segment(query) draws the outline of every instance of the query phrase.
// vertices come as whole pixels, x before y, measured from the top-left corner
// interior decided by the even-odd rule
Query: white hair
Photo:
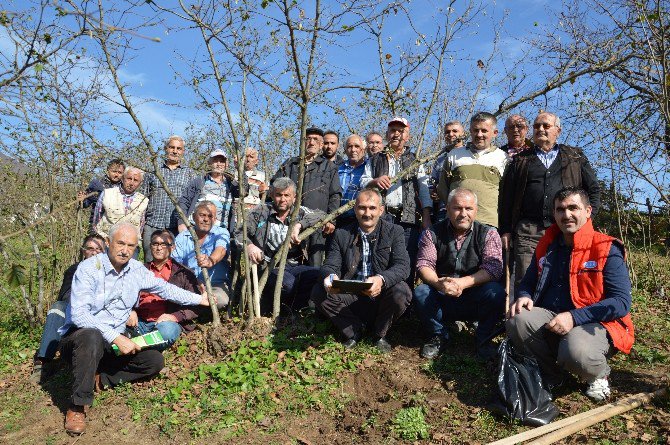
[[[142,169],[132,166],[127,166],[124,170],[123,176],[125,177],[128,174],[137,172],[140,175],[140,179],[143,180],[144,178],[144,172]]]
[[[126,228],[131,229],[137,236],[138,234],[138,241],[139,239],[138,227],[128,222],[120,222],[115,224],[109,229],[108,235],[110,242],[114,237],[115,234],[120,230],[124,228]]]
[[[478,205],[478,199],[476,193],[470,189],[458,187],[450,191],[447,198],[447,205],[449,205],[454,197],[457,195],[469,195],[473,197],[475,205]]]

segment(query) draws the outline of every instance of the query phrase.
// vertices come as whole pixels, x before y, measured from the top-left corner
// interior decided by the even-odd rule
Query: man
[[[368,156],[371,157],[375,154],[382,151],[384,147],[382,134],[375,132],[371,132],[366,136],[366,140]]]
[[[526,137],[529,129],[528,123],[524,117],[518,114],[510,115],[505,122],[504,132],[507,138],[507,143],[500,148],[507,153],[512,158],[522,151],[528,149],[532,148],[532,142]]]
[[[380,218],[385,210],[380,192],[374,189],[366,189],[361,191],[356,199],[355,211],[358,222],[337,230],[321,270],[324,280],[313,289],[311,297],[318,309],[328,316],[345,337],[344,348],[349,349],[355,346],[362,336],[364,325],[370,326],[374,333],[376,347],[383,353],[390,352],[392,348],[385,337],[392,325],[404,312],[409,305],[412,297],[411,290],[405,281],[409,275],[410,267],[402,228]],[[341,278],[345,280],[358,280],[372,283],[371,287],[357,295],[343,293],[333,285],[333,281]]]
[[[144,172],[136,167],[129,166],[124,170],[121,187],[112,187],[103,191],[100,195],[94,211],[93,225],[95,232],[103,238],[107,238],[110,228],[115,224],[122,222],[127,222],[135,226],[139,234],[141,232],[145,222],[145,214],[149,200],[141,193],[138,190],[143,180]]]
[[[71,405],[67,411],[64,425],[67,432],[73,434],[82,434],[85,429],[86,410],[91,406],[95,389],[102,389],[157,374],[164,365],[163,355],[157,350],[141,350],[139,346],[124,335],[126,322],[141,290],[145,290],[181,304],[208,306],[207,294],[199,295],[181,289],[157,278],[140,263],[130,258],[139,245],[136,227],[128,223],[118,223],[109,230],[108,253],[100,253],[83,261],[76,271],[72,285],[71,298],[66,310],[66,323],[58,332],[62,335],[61,352],[71,362],[73,378]],[[111,345],[116,345],[121,353],[118,357],[112,350]]]
[[[278,178],[273,181],[270,192],[272,203],[257,206],[247,214],[247,246],[243,245],[242,225],[238,226],[235,235],[235,241],[240,248],[245,247],[252,264],[267,265],[277,253],[287,237],[296,198],[296,184],[289,178]],[[290,236],[292,242],[287,258],[286,268],[282,280],[281,300],[283,305],[292,309],[299,309],[306,306],[310,291],[317,279],[319,272],[317,268],[304,265],[305,255],[303,246],[297,240],[300,230],[315,224],[324,216],[323,212],[311,210],[302,205],[297,214],[296,223]],[[265,314],[271,313],[273,302],[272,298],[277,277],[278,270],[274,269],[270,274],[261,299],[261,311]]]
[[[456,188],[468,188],[476,194],[479,202],[478,221],[498,228],[498,207],[500,184],[509,158],[507,154],[492,143],[498,133],[497,120],[494,115],[484,112],[478,112],[470,119],[470,135],[471,141],[466,146],[452,150],[446,158],[441,170],[438,191],[439,196],[445,201],[449,193]]]
[[[361,136],[353,134],[346,139],[345,150],[348,159],[340,165],[338,170],[339,180],[343,191],[340,205],[345,205],[350,201],[355,199],[361,188],[360,182],[365,169],[365,165],[366,161],[365,156],[365,142]],[[355,214],[353,208],[337,218],[337,227],[342,227],[348,224],[355,222]]]
[[[216,207],[216,213],[214,225],[222,227],[230,231],[234,230],[234,219],[235,211],[232,205],[239,195],[239,185],[227,171],[228,155],[221,149],[216,149],[211,152],[208,159],[208,174],[192,179],[184,189],[179,200],[179,205],[190,219],[198,202],[211,201]],[[180,233],[187,229],[184,221],[178,216],[178,229]]]
[[[428,180],[423,164],[408,177],[391,184],[391,180],[413,163],[416,157],[406,145],[409,138],[410,125],[405,118],[395,117],[389,122],[386,137],[388,144],[387,149],[371,157],[366,165],[364,174],[361,180],[361,187],[376,187],[382,191],[386,201],[385,211],[390,215],[394,222],[404,228],[406,244],[410,259],[410,274],[408,278],[408,284],[413,288],[414,272],[419,232],[418,227],[420,220],[424,229],[430,227],[431,223],[430,218],[432,207],[432,201],[428,187]]]
[[[500,231],[504,249],[508,248],[513,237],[514,250],[515,288],[517,287],[531,262],[534,250],[545,229],[553,223],[552,200],[557,191],[566,186],[581,187],[587,191],[594,215],[600,205],[600,186],[594,171],[581,149],[556,143],[561,131],[560,119],[554,113],[542,112],[535,118],[533,136],[534,148],[523,151],[516,155],[505,172],[500,220]]]
[[[53,360],[57,352],[60,339],[60,335],[57,331],[64,325],[66,306],[70,299],[72,283],[77,268],[82,261],[104,251],[105,240],[101,236],[94,234],[85,237],[80,250],[80,260],[65,270],[62,282],[57,299],[50,308],[47,314],[39,348],[36,352],[33,361],[33,372],[30,379],[38,383],[43,379],[44,366]]]
[[[250,207],[261,204],[265,199],[265,194],[268,188],[266,182],[266,176],[264,172],[258,169],[259,158],[257,150],[250,147],[246,149],[244,163],[244,169],[247,182],[247,195],[244,199],[244,204]]]
[[[126,325],[137,335],[143,335],[156,330],[160,332],[163,338],[167,343],[155,346],[154,348],[161,351],[170,347],[179,337],[182,331],[191,332],[195,327],[193,321],[198,317],[198,313],[189,307],[164,300],[159,295],[148,292],[140,292],[139,299],[136,307],[131,313]],[[154,276],[189,292],[200,293],[198,280],[192,271],[178,262],[171,259],[170,255],[174,250],[174,236],[168,229],[154,231],[151,238],[151,249],[153,261],[145,263],[145,267],[152,272]]]
[[[463,188],[456,188],[449,193],[447,200],[447,219],[436,224],[433,229],[424,231],[420,239],[417,270],[424,283],[415,289],[415,304],[429,340],[422,346],[421,357],[432,359],[440,353],[449,337],[447,327],[449,322],[462,321],[478,321],[476,330],[477,356],[487,361],[495,356],[496,348],[490,340],[497,322],[502,319],[504,311],[505,291],[498,281],[502,275],[502,253],[500,237],[495,228],[476,221],[478,211],[477,196],[473,191]]]
[[[344,161],[341,155],[337,154],[339,147],[339,136],[335,131],[329,130],[324,133],[323,142],[323,157],[327,159],[333,163],[338,168]]]
[[[106,174],[99,178],[94,178],[89,184],[85,191],[81,191],[77,192],[77,199],[80,201],[83,208],[91,207],[89,222],[90,223],[89,232],[94,235],[93,217],[96,204],[100,194],[104,190],[116,186],[120,186],[125,167],[123,160],[119,159],[112,159],[107,165]]]
[[[225,307],[229,304],[230,292],[229,288],[230,276],[230,268],[227,256],[230,242],[230,235],[228,230],[223,227],[216,225],[217,207],[213,202],[204,200],[197,203],[193,213],[194,227],[201,253],[197,255],[195,249],[195,243],[191,233],[187,230],[182,231],[175,239],[175,248],[171,255],[173,259],[181,263],[193,271],[201,283],[205,283],[203,268],[207,269],[213,294],[217,298],[219,310]]]
[[[339,207],[342,193],[336,166],[325,158],[319,155],[323,146],[324,133],[320,128],[311,127],[306,130],[306,142],[305,165],[303,180],[303,191],[301,205],[313,210],[318,210],[329,214]],[[335,224],[329,223],[323,226],[322,231],[315,232],[308,241],[308,264],[317,268],[322,264],[325,251],[325,236],[332,234],[335,228]],[[276,178],[287,177],[298,185],[300,157],[293,157],[284,162],[272,178],[272,183]]]
[[[511,341],[523,353],[537,358],[544,380],[550,387],[561,383],[563,370],[575,374],[589,384],[585,394],[596,401],[602,401],[610,395],[608,379],[610,369],[606,359],[618,350],[629,354],[634,341],[634,327],[630,316],[631,298],[631,285],[625,261],[624,247],[620,241],[594,230],[591,218],[592,210],[587,191],[576,187],[565,187],[556,194],[553,201],[553,212],[556,223],[548,228],[538,243],[532,262],[520,285],[517,299],[510,309],[506,328]]]
[[[463,125],[458,121],[449,121],[444,126],[444,137],[446,146],[443,153],[440,154],[435,161],[431,171],[429,187],[431,198],[433,201],[433,216],[432,221],[437,222],[443,220],[446,214],[445,205],[444,201],[440,200],[437,191],[437,186],[439,183],[440,175],[443,165],[448,153],[455,148],[459,148],[464,146],[465,131]]]
[[[149,199],[147,211],[145,228],[143,234],[143,248],[146,261],[151,261],[150,242],[151,235],[156,229],[168,228],[175,236],[178,232],[178,221],[174,206],[167,193],[158,179],[156,171],[147,175],[145,183],[145,194]],[[183,137],[178,136],[170,136],[166,142],[164,147],[166,154],[165,162],[159,168],[159,172],[164,179],[170,191],[177,200],[181,197],[182,191],[189,181],[196,176],[193,170],[183,164],[185,149]]]

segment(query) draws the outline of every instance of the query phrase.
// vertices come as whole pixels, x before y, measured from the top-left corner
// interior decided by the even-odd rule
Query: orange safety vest
[[[599,302],[604,298],[603,271],[612,243],[619,240],[594,230],[591,219],[588,219],[585,225],[574,234],[574,243],[571,256],[569,274],[571,299],[575,307],[579,309]],[[612,340],[615,348],[627,354],[630,353],[634,340],[634,326],[629,312],[624,317],[609,321],[600,322],[606,329]],[[541,274],[545,256],[549,246],[561,232],[557,225],[553,224],[546,231],[537,246],[535,256],[538,266],[538,274]]]

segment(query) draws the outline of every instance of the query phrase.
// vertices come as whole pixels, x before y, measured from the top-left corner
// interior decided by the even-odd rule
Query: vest
[[[146,211],[148,203],[148,199],[141,193],[135,192],[132,205],[128,213],[125,212],[121,190],[117,187],[105,189],[103,199],[103,214],[96,227],[96,232],[102,236],[107,238],[110,227],[119,222],[127,222],[137,227],[139,233],[142,216]]]
[[[403,178],[401,181],[403,205],[400,220],[401,223],[418,224],[419,220],[419,215],[418,211],[421,207],[418,201],[418,192],[419,188],[415,171],[409,178]],[[370,160],[371,170],[373,179],[389,174],[389,160],[385,152],[375,153]],[[406,147],[399,160],[400,168],[399,173],[409,167],[416,158],[415,154],[409,151],[409,147]],[[386,191],[381,191],[384,196]]]
[[[585,225],[575,233],[570,265],[569,275],[571,300],[576,308],[580,308],[594,304],[604,298],[603,271],[611,246],[613,242],[621,242],[614,238],[594,230],[591,219],[589,219]],[[600,323],[606,328],[615,348],[627,354],[630,353],[634,340],[634,328],[630,313],[621,318]],[[561,234],[560,229],[554,224],[548,228],[538,244],[535,255],[535,259],[538,263],[538,274],[542,275],[543,260],[552,241]],[[587,262],[596,262],[587,268],[585,266]],[[538,283],[538,288],[543,286],[542,279]]]
[[[461,277],[471,275],[477,272],[480,268],[487,234],[492,227],[475,221],[472,226],[470,231],[463,242],[460,250],[456,250],[456,243],[453,231],[451,227],[450,221],[446,219],[434,225],[430,231],[437,253],[436,272],[439,277]]]

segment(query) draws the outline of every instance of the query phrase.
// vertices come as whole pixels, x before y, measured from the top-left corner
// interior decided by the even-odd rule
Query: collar
[[[583,226],[575,233],[573,241],[573,250],[584,249],[589,248],[593,241],[593,237],[595,232],[591,218],[589,218]],[[553,239],[558,236],[562,237],[562,233],[556,223],[553,223],[546,231],[546,235]]]
[[[166,160],[164,160],[163,165],[164,168],[170,169]],[[175,168],[175,169],[179,169],[184,168],[184,167],[181,162]]]
[[[102,253],[98,254],[95,258],[100,260],[104,271],[105,275],[112,273],[116,274],[120,277],[130,271],[132,258],[126,264],[121,271],[117,273],[115,269],[110,260],[107,251]]]
[[[150,264],[149,270],[160,272],[164,269],[167,269],[168,271],[172,271],[172,266],[173,266],[171,258],[169,256],[167,262],[162,265],[164,266],[160,268],[162,269],[158,269],[153,261]]]
[[[474,221],[473,223],[467,231],[461,235],[457,234],[453,227],[453,226],[450,220],[448,220],[449,222],[448,226],[449,230],[453,233],[454,237],[455,238],[459,238],[464,237],[471,233],[473,230]]]
[[[552,152],[557,151],[555,152],[559,151],[559,144],[555,144],[550,151],[546,152],[535,145],[533,146],[535,150],[535,153],[538,154],[546,155]]]
[[[471,142],[469,142],[466,147],[473,155],[478,156],[479,156],[490,153],[498,149],[498,147],[493,144],[492,144],[487,148],[483,150],[477,150]]]

